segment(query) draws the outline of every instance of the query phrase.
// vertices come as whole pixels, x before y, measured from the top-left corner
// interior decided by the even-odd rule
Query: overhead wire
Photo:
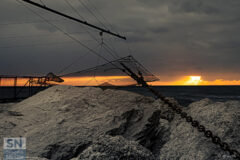
[[[67,0],[64,0],[71,9],[81,18],[86,21],[86,19],[82,16],[81,15],[77,9]],[[116,56],[116,57],[113,55],[112,55],[111,51],[108,50],[112,50],[110,46],[109,48],[109,45],[106,44],[106,48],[104,47],[111,56],[113,56],[113,58],[119,57],[116,52],[114,52]],[[96,40],[96,42],[100,43],[95,36],[92,35],[91,32],[90,32],[85,28],[83,27],[86,32],[94,39]]]
[[[119,33],[115,28],[103,15],[97,8],[94,4],[94,3],[90,1],[92,0],[86,0],[87,3],[88,1],[88,5],[89,3],[92,7],[104,21],[110,26],[112,30],[119,34]],[[132,52],[129,46],[128,42],[126,42],[128,51],[130,56],[131,54],[132,56]],[[116,51],[115,46],[113,50],[115,51],[115,49]],[[85,0],[81,0],[83,1]]]
[[[28,35],[16,35],[12,34],[12,35],[0,37],[0,39],[13,39],[17,38],[15,39],[20,38],[25,38],[40,37],[49,37],[56,36],[61,36],[59,35],[44,34],[40,34]],[[73,34],[84,33],[86,32],[71,32],[68,34]]]
[[[39,0],[40,2],[41,4],[42,2],[42,5],[46,6],[43,1],[44,0]]]
[[[95,67],[93,68],[89,69],[94,71],[93,72],[92,78],[85,83],[84,82],[83,86],[87,86],[91,81],[95,80],[96,83],[99,84],[98,80],[96,78],[96,72],[98,68],[99,67]],[[98,56],[97,62],[97,66],[98,66],[99,62],[99,58]],[[102,45],[100,44],[97,46],[97,48]],[[101,53],[101,52],[100,51],[100,53]]]
[[[20,39],[25,38],[40,37],[50,37],[53,35],[45,34],[38,34],[34,35],[17,35],[19,36],[15,35],[7,36],[0,37],[0,41],[2,39],[13,39],[22,38]]]
[[[22,22],[18,22],[8,23],[10,22],[6,23],[0,23],[0,26],[11,25],[25,24],[29,24],[40,23],[46,23],[43,21],[24,21]],[[53,20],[47,19],[50,21],[57,21],[55,22],[59,21],[63,21],[65,19],[51,19]]]
[[[91,2],[91,0],[87,0],[85,1],[89,3],[87,4],[89,4],[94,8],[97,13],[98,11],[98,15],[102,17],[103,20],[107,23],[108,23],[108,24],[111,28],[112,30],[119,34],[112,24],[106,19],[103,15],[97,8],[94,4],[95,3]],[[132,55],[132,51],[127,40],[126,39],[127,48],[130,55]]]
[[[64,0],[69,7],[81,18],[85,20],[85,18],[81,16],[81,15],[78,11],[68,0]],[[104,43],[103,44],[103,39],[102,34],[100,34],[101,38],[101,42],[99,42],[96,38],[96,37],[92,36],[93,35],[87,30],[84,28],[86,32],[88,32],[90,36],[98,42],[100,44],[97,46],[101,46],[100,52],[102,50]],[[97,68],[94,69],[93,77],[87,84],[91,82],[93,79],[98,83],[98,82],[95,76],[96,76],[96,72]],[[112,56],[114,57],[112,58],[117,58],[110,52],[112,51],[108,52],[110,51],[107,52]],[[97,60],[97,66],[99,63],[99,56]],[[72,63],[78,62],[76,61]]]
[[[85,57],[87,54],[88,56],[89,51],[87,52],[83,55],[80,57],[79,57],[71,63],[59,71],[58,74],[62,73],[67,70],[71,67],[77,62],[80,60],[78,59]],[[95,49],[99,47],[99,44],[94,48]]]
[[[89,1],[85,1],[92,6],[93,10],[94,10],[99,13],[97,15],[99,15],[107,24],[108,22],[108,24],[112,30],[119,34],[119,32],[117,32],[117,31],[110,22],[107,21],[107,20],[103,15],[90,0],[87,0]],[[78,0],[82,5],[86,7],[87,11],[88,9],[89,11],[90,12],[95,15],[96,19],[102,23],[100,19],[98,18],[97,18],[96,14],[94,14],[94,11],[90,11],[92,10],[88,7],[87,6],[84,2],[84,0]],[[110,44],[114,47],[111,47],[105,43],[106,44],[108,49],[115,53],[118,57],[119,58],[121,57],[119,56],[118,55],[116,49],[113,44],[113,43]]]
[[[109,30],[101,21],[93,12],[90,8],[86,5],[85,4],[83,1],[79,0],[78,0],[87,11],[94,17],[95,17],[95,18],[100,24],[101,25],[106,29]]]
[[[90,53],[94,54],[94,55],[98,56],[107,62],[112,64],[114,66],[118,68],[120,68],[114,64],[109,60],[103,56],[98,54],[98,53],[83,43],[77,39],[73,36],[72,36],[62,29],[56,25],[50,22],[44,17],[36,12],[32,9],[23,3],[19,0],[16,0],[18,3],[23,5],[24,6],[31,12],[38,16],[45,21],[50,25],[54,27],[68,37],[73,40],[80,45],[86,49],[90,51]]]
[[[103,46],[105,49],[114,59],[119,58],[118,54],[115,52],[111,53],[113,52],[112,51],[111,47],[108,46],[110,45],[105,44],[106,46],[106,48]],[[69,7],[81,18],[86,21],[87,20],[83,17],[81,15],[77,9],[75,9],[75,8],[68,0],[64,0]],[[97,38],[90,33],[87,29],[83,27],[83,28],[96,42],[100,43],[102,42],[99,42]],[[114,53],[115,55],[112,54]]]
[[[58,45],[63,44],[71,43],[74,41],[66,41],[64,42],[60,42],[46,43],[41,43],[31,44],[21,45],[7,46],[0,46],[0,49],[5,49],[20,48],[29,47],[44,46]]]
[[[92,0],[87,0],[88,4],[90,4],[91,5],[94,10],[95,8],[95,11],[99,13],[97,14],[110,26],[113,31],[119,34],[112,24],[106,19],[103,15],[97,8],[94,4],[94,3],[90,1]]]
[[[89,10],[90,14],[91,14],[95,17],[98,22],[104,26],[105,26],[106,29],[108,29],[101,21],[93,12],[94,11],[90,11],[92,10],[88,7],[87,6],[83,1],[79,0],[78,0],[82,6],[86,8],[88,12]],[[107,47],[105,48],[104,46],[102,47],[106,49],[104,50],[107,50],[108,53],[109,51],[115,54],[117,56],[114,58],[120,58],[120,57],[115,49],[110,47],[107,43],[105,43],[103,44]]]
[[[100,51],[98,52],[101,54],[102,53],[103,43],[103,37],[100,38],[102,38],[101,42],[99,46],[100,46],[100,50],[99,48]],[[99,84],[99,83],[96,78],[96,74],[97,68],[95,68],[94,72],[94,76],[93,77],[95,81]],[[97,61],[97,65],[98,67],[99,63],[100,60],[98,56]]]

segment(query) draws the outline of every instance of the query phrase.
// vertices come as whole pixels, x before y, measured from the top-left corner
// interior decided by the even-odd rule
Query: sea
[[[187,106],[191,103],[202,99],[207,98],[211,99],[213,101],[220,102],[224,102],[230,100],[236,100],[240,101],[240,86],[154,86],[153,88],[157,90],[163,95],[167,97],[172,97],[176,99],[182,106]],[[5,103],[17,101],[20,101],[33,95],[47,88],[48,87],[30,87],[32,88],[24,87],[16,87],[18,88],[10,87],[0,87],[0,103]],[[104,89],[108,88],[120,90],[124,90],[141,94],[147,96],[154,97],[154,95],[144,88],[135,86],[122,87],[118,87],[114,86],[115,87],[100,87]]]

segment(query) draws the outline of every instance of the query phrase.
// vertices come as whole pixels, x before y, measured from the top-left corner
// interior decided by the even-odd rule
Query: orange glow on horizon
[[[59,84],[63,85],[84,86],[98,86],[102,84],[107,82],[107,83],[118,86],[125,86],[135,84],[137,83],[129,77],[127,76],[98,76],[96,77],[64,77],[64,82]],[[229,80],[217,79],[213,81],[209,81],[205,80],[200,76],[185,76],[173,81],[161,81],[161,77],[160,76],[160,81],[155,82],[151,82],[148,84],[155,86],[168,86],[181,85],[185,86],[190,85],[199,85],[197,86],[206,85],[240,85],[240,80]],[[1,83],[0,86],[13,86],[14,82],[14,79],[3,79],[5,78],[1,79]],[[19,78],[17,82],[17,86],[24,86],[28,79]]]
[[[14,78],[1,78],[0,85],[1,86],[13,86],[14,84]],[[23,86],[27,83],[28,79],[26,78],[18,78],[17,81],[17,86]]]
[[[203,80],[201,76],[185,76],[181,78],[178,80],[174,81],[160,82],[162,81],[154,82],[153,82],[150,84],[158,86],[159,85],[173,86],[176,85],[190,86],[195,85],[199,86],[206,85],[240,85],[240,80],[231,80],[217,79],[213,81],[211,81]]]
[[[98,86],[106,82],[113,85],[117,85],[121,86],[132,84],[135,82],[132,79],[127,76],[97,76],[95,77],[65,77],[63,78],[64,82],[61,84],[66,85],[83,86]]]

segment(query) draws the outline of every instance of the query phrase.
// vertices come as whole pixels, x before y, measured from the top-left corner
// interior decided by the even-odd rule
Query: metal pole
[[[29,77],[29,97],[32,96],[32,86],[33,78],[31,77]]]
[[[14,99],[17,99],[17,77],[14,77]]]
[[[109,30],[104,29],[89,23],[86,21],[84,21],[74,17],[68,15],[55,10],[47,7],[44,5],[42,5],[38,3],[36,3],[30,0],[21,0],[23,1],[30,4],[40,8],[44,9],[48,11],[64,17],[69,19],[83,24],[96,29],[100,31],[100,32],[104,32],[113,36],[126,40],[126,37],[120,35],[112,32]]]

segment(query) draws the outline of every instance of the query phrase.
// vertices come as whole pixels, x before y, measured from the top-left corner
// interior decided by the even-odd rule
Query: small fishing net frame
[[[141,72],[141,73],[143,77],[146,82],[150,82],[159,81],[159,77],[158,79],[154,74],[149,71],[140,63],[131,55],[124,57],[107,63],[91,68],[90,68],[83,70],[62,75],[60,77],[64,78],[65,77],[89,77],[94,76],[92,77],[105,76],[129,76],[124,72],[124,67],[121,65],[123,64],[129,68],[135,73],[137,73]]]

